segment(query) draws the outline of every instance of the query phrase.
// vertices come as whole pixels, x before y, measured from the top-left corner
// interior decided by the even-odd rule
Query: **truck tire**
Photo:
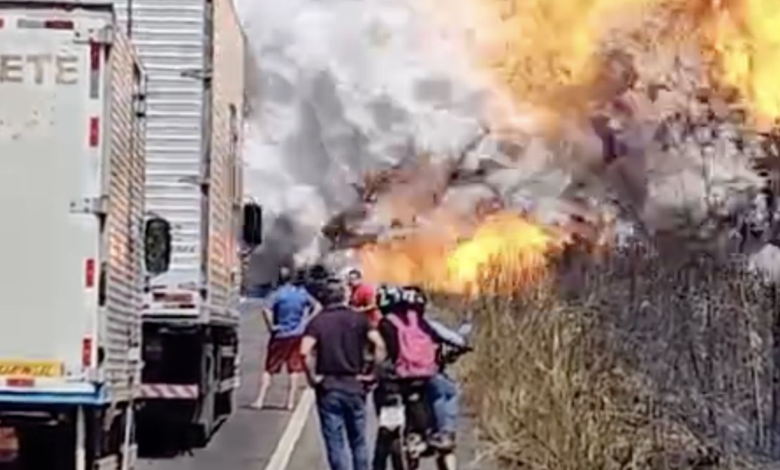
[[[214,430],[218,383],[216,375],[217,371],[216,361],[217,357],[216,352],[217,348],[212,342],[205,355],[203,374],[205,384],[201,398],[198,420],[192,427],[190,438],[191,445],[195,448],[202,448],[206,447]]]

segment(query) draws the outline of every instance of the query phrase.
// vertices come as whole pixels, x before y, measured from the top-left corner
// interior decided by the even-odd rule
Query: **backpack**
[[[411,311],[407,313],[408,325],[394,314],[387,315],[388,320],[396,327],[398,333],[399,347],[399,353],[396,368],[397,375],[402,378],[421,378],[434,376],[437,372],[437,348],[431,337],[421,329],[419,319],[416,312]]]

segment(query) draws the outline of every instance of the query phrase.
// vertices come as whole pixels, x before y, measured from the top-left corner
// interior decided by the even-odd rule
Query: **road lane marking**
[[[270,460],[264,470],[285,470],[288,465],[294,449],[302,433],[314,402],[314,391],[308,387],[302,394],[298,403],[284,431]]]

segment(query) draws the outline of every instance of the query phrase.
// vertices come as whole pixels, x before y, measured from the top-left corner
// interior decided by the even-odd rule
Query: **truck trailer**
[[[4,462],[23,469],[70,470],[132,468],[135,460],[134,413],[140,386],[141,319],[142,315],[145,149],[143,128],[144,72],[123,30],[117,29],[113,4],[104,0],[0,1],[0,211],[3,230],[0,248],[0,435]]]
[[[204,445],[220,422],[228,417],[234,409],[234,393],[238,385],[238,311],[241,263],[239,246],[242,226],[242,161],[240,156],[244,108],[244,37],[231,0],[116,0],[125,32],[137,48],[148,77],[146,137],[146,215],[165,219],[170,226],[172,251],[168,271],[148,278],[143,318],[141,408],[139,415],[139,434],[142,444],[159,444],[170,438],[179,440],[165,444],[186,447]]]

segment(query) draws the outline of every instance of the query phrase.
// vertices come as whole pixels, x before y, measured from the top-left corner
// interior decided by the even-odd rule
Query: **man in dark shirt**
[[[371,378],[366,375],[367,368],[365,351],[372,344],[374,351],[374,359],[377,364],[385,359],[385,346],[379,334],[372,326],[366,315],[347,307],[347,288],[339,279],[329,279],[323,290],[323,302],[326,308],[308,324],[302,343],[301,351],[305,358],[307,376],[316,393],[321,429],[331,470],[349,470],[349,462],[345,444],[344,429],[352,452],[352,470],[370,470],[366,434],[366,382]]]

